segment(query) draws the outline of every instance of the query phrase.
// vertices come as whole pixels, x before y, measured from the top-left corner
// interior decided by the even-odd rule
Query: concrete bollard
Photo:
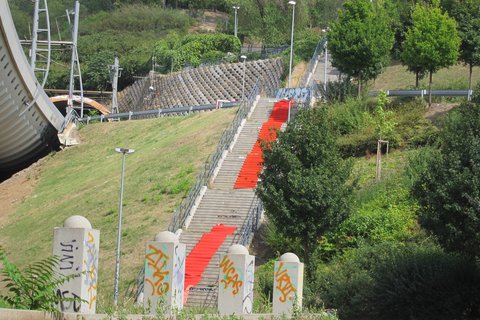
[[[184,289],[186,244],[180,244],[178,236],[171,232],[167,231],[163,231],[156,235],[154,241],[147,241],[146,245],[145,264],[144,289],[144,306],[145,310],[152,314],[163,311],[170,314],[175,310],[179,310],[183,308]]]
[[[60,311],[65,312],[89,314],[95,314],[96,306],[98,275],[99,239],[100,234],[99,230],[93,230],[90,223],[84,216],[72,216],[65,220],[63,227],[54,229],[53,251],[53,255],[59,257],[59,264],[56,271],[61,275],[68,276],[75,274],[80,274],[80,276],[74,278],[60,285],[57,289],[57,295],[66,299],[77,297],[78,301],[61,302],[58,307]]]
[[[294,253],[285,253],[280,257],[279,261],[275,261],[274,274],[273,305],[273,314],[282,314],[291,315],[295,309],[300,310],[302,306],[303,290],[303,277],[304,265]]]
[[[251,314],[253,309],[253,296],[254,274],[254,267],[255,257],[250,255],[246,247],[239,245],[232,245],[229,249],[227,254],[223,256],[219,266],[218,308],[220,315],[232,315]]]

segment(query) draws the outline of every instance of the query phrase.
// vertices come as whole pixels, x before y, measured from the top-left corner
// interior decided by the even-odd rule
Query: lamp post
[[[324,70],[324,92],[326,92],[328,78],[327,80],[328,55],[328,51],[327,46],[328,46],[327,37],[327,33],[328,29],[322,29],[322,32],[324,32],[325,40],[325,50],[324,55],[325,53]]]
[[[293,57],[293,53],[294,33],[294,27],[295,9],[296,1],[289,1],[288,4],[291,5],[292,5],[292,19],[291,38],[290,58],[289,73],[288,84],[288,88],[292,87],[291,86],[291,77],[292,71]]]
[[[126,155],[134,153],[134,149],[120,148],[115,148],[115,151],[123,154],[122,161],[121,183],[120,196],[119,212],[118,221],[118,232],[117,243],[116,266],[115,280],[114,291],[114,305],[117,306],[118,300],[118,285],[119,281],[120,261],[121,234],[122,220],[123,193],[124,185],[124,173],[125,159]]]
[[[237,37],[238,21],[237,14],[237,10],[241,8],[238,6],[233,6],[234,12],[235,12],[234,23],[234,36]]]
[[[244,55],[243,55],[240,57],[243,61],[243,67],[242,84],[242,103],[245,99],[245,81],[246,65],[246,61],[247,57]]]

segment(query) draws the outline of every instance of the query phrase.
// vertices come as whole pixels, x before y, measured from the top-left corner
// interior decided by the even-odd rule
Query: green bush
[[[311,283],[313,295],[304,297],[306,306],[318,307],[321,306],[337,309],[341,319],[367,319],[373,312],[372,307],[369,302],[370,297],[373,284],[373,279],[371,275],[371,270],[381,261],[388,259],[392,254],[392,252],[399,250],[400,244],[388,242],[369,246],[365,245],[355,249],[346,250],[343,254],[336,256],[331,262],[318,265],[317,272],[316,283]]]
[[[362,100],[354,99],[348,99],[343,103],[333,103],[328,105],[328,117],[332,124],[334,129],[338,131],[342,135],[351,133],[356,132],[368,126],[371,122],[371,118],[370,114],[366,110],[366,104]]]
[[[480,315],[480,271],[474,262],[456,255],[447,254],[435,247],[409,247],[404,250],[397,252],[389,259],[382,261],[374,268],[372,293],[370,303],[378,317],[394,320],[407,319],[478,319]]]
[[[271,308],[273,292],[274,266],[274,260],[271,260],[256,268],[255,272],[254,295],[254,305],[253,307],[254,313],[269,313],[272,311]]]
[[[347,99],[352,98],[357,96],[358,88],[353,82],[346,78],[344,78],[339,81],[332,81],[327,83],[326,89],[325,91],[323,85],[320,86],[320,93],[324,100],[330,103],[339,102],[345,102]]]

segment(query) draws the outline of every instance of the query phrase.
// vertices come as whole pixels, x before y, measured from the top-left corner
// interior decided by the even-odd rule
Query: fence
[[[388,90],[384,92],[386,92],[387,96],[404,97],[423,97],[429,95],[429,90]],[[473,94],[473,90],[432,90],[432,96],[456,97],[465,97],[470,98]],[[380,91],[370,91],[368,96],[378,96]]]
[[[313,55],[308,64],[303,76],[300,80],[298,86],[299,87],[306,87],[310,81],[312,74],[317,63],[320,55],[325,49],[326,38],[322,36],[322,38],[317,45],[317,46]]]
[[[106,120],[116,120],[125,119],[130,120],[133,118],[141,118],[156,117],[176,115],[184,115],[189,114],[193,112],[208,111],[213,110],[217,108],[217,104],[206,104],[208,105],[193,106],[172,108],[149,110],[139,111],[133,112],[131,111],[127,112],[104,115],[96,116],[90,116],[78,119],[78,122],[84,124],[88,124],[92,121],[98,121],[102,122]],[[222,102],[222,108],[229,108],[238,106],[241,102]]]

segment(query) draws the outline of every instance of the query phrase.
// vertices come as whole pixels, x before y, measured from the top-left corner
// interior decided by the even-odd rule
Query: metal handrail
[[[263,203],[256,195],[251,204],[247,218],[240,231],[239,235],[240,239],[239,239],[238,243],[243,245],[248,246],[252,240],[251,235],[258,227],[259,221],[260,221],[260,217],[263,211]]]
[[[261,83],[258,79],[255,85],[245,101],[243,101],[234,119],[227,129],[223,133],[216,150],[204,167],[200,174],[198,175],[195,183],[188,193],[186,198],[182,202],[175,210],[170,224],[168,230],[174,232],[183,227],[186,220],[197,198],[200,194],[202,187],[207,185],[208,181],[218,165],[224,151],[229,147],[233,140],[243,119],[245,119],[247,114],[250,110],[260,90]]]
[[[321,54],[325,49],[326,38],[322,36],[322,38],[317,45],[317,46],[313,54],[311,59],[310,59],[305,72],[299,82],[298,87],[304,87],[308,85],[308,81],[312,72],[314,71],[315,64],[317,63],[318,59]]]
[[[384,92],[388,95],[386,96],[407,97],[419,97],[417,96],[423,97],[429,95],[429,89],[425,89],[423,90],[388,90]],[[471,97],[473,94],[473,90],[431,90],[432,96],[440,96],[453,97],[457,96],[464,97]],[[368,96],[377,96],[380,91],[370,91]]]
[[[183,115],[188,114],[192,112],[207,111],[213,110],[217,108],[217,106],[214,102],[213,104],[209,104],[196,106],[190,106],[170,108],[138,111],[131,111],[127,112],[104,115],[96,116],[91,116],[80,118],[79,117],[78,121],[84,124],[89,124],[90,121],[99,121],[103,122],[104,120],[113,119],[127,119],[129,120],[133,117],[141,117],[169,115]],[[229,108],[238,106],[242,103],[233,101],[235,102],[230,102],[222,103],[222,108]]]

